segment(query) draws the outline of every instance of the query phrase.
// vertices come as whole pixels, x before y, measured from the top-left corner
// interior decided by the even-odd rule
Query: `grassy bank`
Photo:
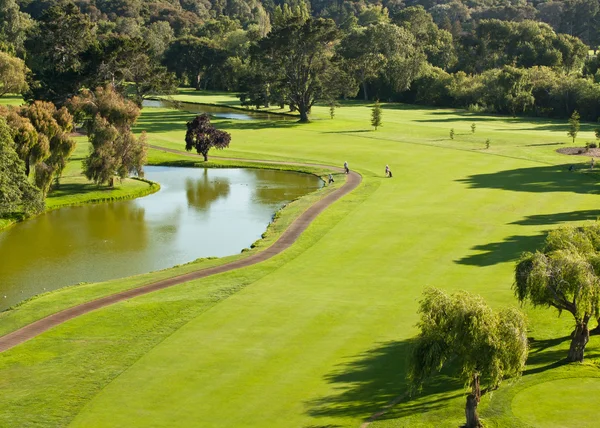
[[[566,123],[476,115],[460,111],[384,104],[382,129],[370,130],[370,104],[350,103],[337,110],[335,120],[328,119],[328,107],[315,106],[312,123],[216,120],[215,125],[232,133],[231,149],[209,155],[239,158],[289,160],[337,165],[347,161],[365,177],[362,186],[324,212],[289,250],[259,265],[191,282],[102,309],[66,323],[0,356],[0,424],[11,426],[232,426],[259,427],[358,426],[399,396],[398,403],[372,425],[386,427],[457,427],[464,419],[464,388],[445,374],[431,380],[421,395],[409,398],[405,379],[407,358],[415,332],[416,310],[423,287],[435,286],[450,290],[464,289],[481,295],[495,308],[517,305],[511,289],[514,262],[522,251],[534,249],[542,243],[545,232],[564,223],[583,223],[600,216],[598,176],[586,167],[589,160],[557,154],[554,150],[568,142]],[[597,391],[600,339],[590,339],[587,364],[562,365],[572,327],[569,317],[557,318],[553,311],[525,308],[530,324],[531,354],[525,374],[482,400],[482,414],[488,426],[553,426],[568,419],[573,426],[592,426],[595,421],[594,407],[588,401],[572,399]],[[0,316],[7,331],[49,310],[196,267],[190,266],[103,284],[75,287],[43,296]],[[150,144],[181,150],[188,113],[165,109],[144,109],[136,131],[147,130]],[[225,94],[181,94],[201,103],[235,103],[235,98]],[[175,154],[152,152],[153,163],[191,162]],[[584,124],[577,145],[593,138],[593,125]],[[383,178],[386,163],[394,173],[394,179]],[[222,260],[197,262],[208,265]]]

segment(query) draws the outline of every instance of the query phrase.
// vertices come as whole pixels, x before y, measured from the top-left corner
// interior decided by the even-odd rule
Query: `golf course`
[[[584,363],[565,364],[574,319],[553,309],[519,305],[513,291],[515,263],[523,252],[541,247],[548,232],[562,225],[586,225],[600,217],[600,180],[588,157],[562,155],[555,150],[595,141],[594,124],[582,123],[575,145],[567,135],[568,122],[475,114],[463,111],[382,102],[382,126],[375,130],[370,126],[372,103],[349,100],[336,109],[332,120],[328,105],[313,106],[310,124],[294,120],[211,118],[214,126],[231,134],[230,149],[210,151],[206,164],[199,156],[185,151],[186,123],[196,115],[184,108],[145,107],[133,130],[137,134],[147,131],[148,163],[156,166],[275,168],[335,177],[335,182],[295,200],[278,212],[261,239],[246,252],[220,258],[205,258],[163,270],[101,283],[73,285],[28,300],[0,314],[0,337],[59,312],[113,295],[157,283],[166,285],[125,297],[63,319],[0,354],[0,427],[289,427],[316,428],[351,427],[458,427],[465,422],[465,386],[449,368],[428,380],[419,394],[411,393],[407,382],[408,358],[417,334],[418,309],[424,288],[435,287],[451,292],[462,290],[481,296],[494,310],[515,306],[527,313],[529,356],[522,376],[504,381],[498,390],[484,395],[478,408],[485,427],[594,427],[596,398],[600,390],[600,338],[591,336]],[[85,137],[77,137],[77,149],[64,175],[64,192],[48,198],[47,208],[150,194],[159,186],[132,178],[102,197],[82,190],[69,197],[69,183],[77,187],[81,159],[89,148]],[[235,94],[182,90],[171,101],[222,106],[240,107]],[[299,229],[298,223],[320,203],[322,209]],[[299,231],[282,247],[288,230]],[[344,162],[349,163],[350,176],[340,172]],[[393,172],[393,179],[384,175],[386,164]],[[70,200],[53,203],[53,198],[77,198]],[[274,106],[269,113],[287,113]],[[235,262],[232,269],[218,268]]]

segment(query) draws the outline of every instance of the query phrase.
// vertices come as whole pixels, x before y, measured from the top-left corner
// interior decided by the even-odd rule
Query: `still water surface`
[[[246,169],[214,169],[159,167],[146,167],[146,178],[161,183],[161,190],[155,194],[134,200],[64,208],[44,214],[14,226],[0,233],[0,311],[35,294],[82,282],[95,282],[158,270],[194,260],[201,257],[231,255],[239,252],[260,238],[275,212],[284,204],[321,187],[322,181],[313,175],[270,170]]]
[[[174,102],[166,100],[145,100],[142,107],[153,107],[172,108],[193,113],[205,113],[216,118],[238,120],[267,120],[271,121],[292,120],[297,121],[298,117],[288,115],[276,114],[271,114],[250,109],[243,110],[235,108],[230,108],[223,106],[218,106],[179,102]]]

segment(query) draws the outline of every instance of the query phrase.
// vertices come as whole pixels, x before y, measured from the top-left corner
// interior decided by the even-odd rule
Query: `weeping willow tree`
[[[420,319],[418,326],[421,330],[411,357],[408,379],[414,390],[420,390],[425,380],[448,364],[458,369],[458,375],[465,383],[469,390],[466,400],[466,428],[482,427],[477,408],[482,395],[497,388],[504,378],[519,375],[524,368],[528,353],[528,348],[525,319],[522,313],[513,307],[494,313],[481,297],[462,292],[450,295],[439,289],[431,288],[425,291],[419,307]]]
[[[536,307],[554,307],[559,313],[568,312],[573,316],[575,326],[567,358],[568,362],[583,362],[584,353],[590,334],[588,323],[592,317],[598,318],[600,306],[600,235],[600,225],[596,223],[583,228],[563,227],[549,233],[542,251],[524,253],[515,268],[515,276],[514,291],[520,302],[530,302]]]

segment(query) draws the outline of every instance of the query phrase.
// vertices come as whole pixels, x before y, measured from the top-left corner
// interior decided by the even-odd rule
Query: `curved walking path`
[[[0,338],[0,352],[3,352],[39,335],[50,329],[76,317],[110,305],[119,302],[186,282],[253,265],[266,260],[282,252],[293,244],[303,232],[318,215],[333,203],[356,188],[362,180],[361,175],[355,172],[350,172],[344,185],[313,204],[296,219],[271,246],[262,251],[245,258],[218,266],[203,269],[187,273],[107,296],[66,309],[48,316],[21,328]],[[240,159],[224,158],[219,159],[240,160],[261,163],[320,167],[340,172],[344,169],[325,165]],[[149,147],[184,155],[197,156],[197,155],[154,146]]]

